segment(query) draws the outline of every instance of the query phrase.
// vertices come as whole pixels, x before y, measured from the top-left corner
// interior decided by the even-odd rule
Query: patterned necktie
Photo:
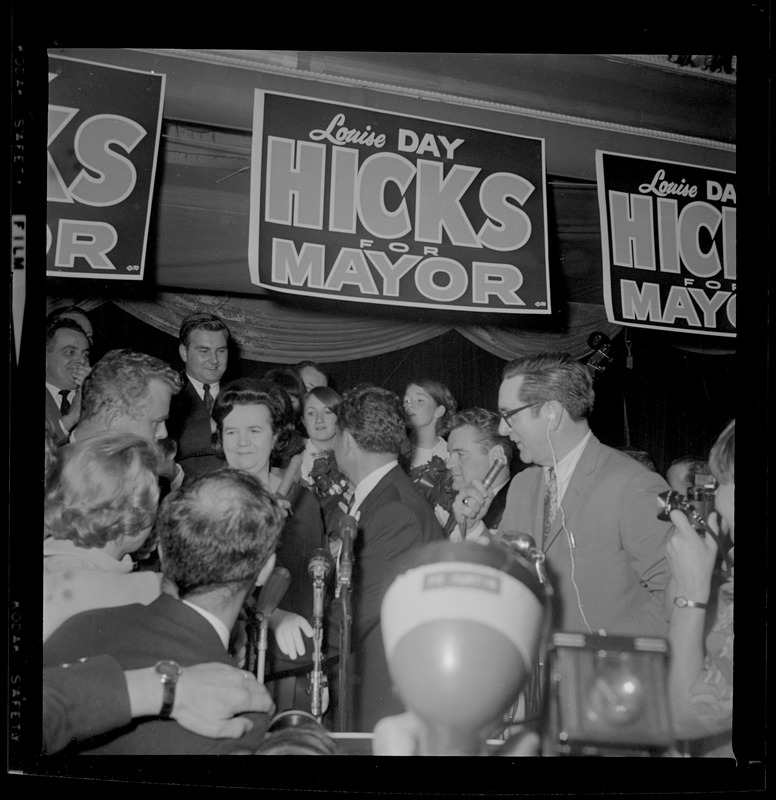
[[[60,390],[59,393],[61,397],[60,409],[62,416],[67,415],[71,408],[71,404],[68,397],[70,390]]]
[[[212,411],[214,403],[213,397],[210,393],[210,384],[203,384],[204,394],[203,398],[208,415],[210,415]]]
[[[546,545],[547,541],[557,509],[558,501],[558,488],[554,467],[549,467],[544,503],[544,515],[542,541],[542,550]]]

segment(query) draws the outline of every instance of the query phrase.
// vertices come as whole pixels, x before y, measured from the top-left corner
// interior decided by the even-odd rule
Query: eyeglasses
[[[510,424],[509,421],[512,416],[526,409],[538,404],[537,402],[533,402],[524,405],[517,408],[501,412],[498,413],[502,420],[508,424]]]

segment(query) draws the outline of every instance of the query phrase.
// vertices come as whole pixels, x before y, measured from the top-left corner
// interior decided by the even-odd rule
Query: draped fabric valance
[[[252,360],[286,364],[308,358],[323,363],[355,360],[390,352],[424,342],[454,329],[486,351],[506,360],[537,352],[560,349],[580,359],[591,351],[586,342],[591,332],[600,331],[612,338],[621,328],[607,321],[603,307],[591,304],[569,303],[563,331],[518,330],[486,325],[456,325],[388,319],[380,317],[294,308],[276,303],[269,297],[250,298],[180,293],[159,293],[149,300],[112,299],[118,307],[166,334],[177,336],[181,320],[192,311],[211,311],[224,319],[240,345],[242,357]],[[100,305],[104,300],[50,297],[49,309],[76,302],[87,311]]]

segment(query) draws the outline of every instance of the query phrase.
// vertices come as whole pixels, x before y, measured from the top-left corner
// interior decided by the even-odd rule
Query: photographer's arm
[[[674,598],[683,597],[695,603],[709,604],[711,580],[717,549],[716,543],[711,537],[701,538],[683,513],[675,510],[671,512],[671,519],[676,528],[666,548],[667,555],[672,575],[666,598],[670,619],[668,635],[671,653],[669,672],[669,692],[675,735],[679,738],[692,738],[709,733],[698,719],[691,701],[692,687],[703,674],[705,655],[704,633],[706,609],[689,606],[679,607],[674,604]]]

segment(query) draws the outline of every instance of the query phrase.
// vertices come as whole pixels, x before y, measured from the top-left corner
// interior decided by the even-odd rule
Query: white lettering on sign
[[[264,221],[281,225],[324,230],[326,172],[328,168],[329,230],[353,234],[359,222],[369,235],[385,240],[400,239],[414,232],[415,241],[441,245],[445,232],[452,244],[508,252],[520,249],[529,241],[532,221],[521,207],[536,189],[522,176],[503,172],[488,176],[482,183],[478,196],[480,207],[487,219],[476,231],[461,199],[481,170],[456,163],[445,174],[440,163],[419,158],[417,164],[400,155],[387,152],[370,154],[359,166],[359,155],[355,150],[339,147],[332,149],[332,156],[327,166],[325,145],[270,136],[268,140],[264,214]],[[406,196],[414,190],[414,219],[410,213]],[[453,150],[456,143],[445,140],[444,144]]]
[[[642,284],[629,280],[624,280],[620,282],[623,319],[654,322],[673,326],[679,319],[685,321],[689,327],[701,329],[714,329],[718,327],[717,314],[724,308],[728,320],[732,326],[736,328],[736,294],[728,291],[716,291],[710,295],[700,287],[672,286],[663,305],[661,301],[659,284],[648,282]]]
[[[657,271],[659,253],[661,271],[679,273],[683,268],[698,278],[710,278],[721,272],[724,279],[736,280],[736,209],[727,207],[720,210],[702,200],[686,203],[679,214],[677,201],[611,190],[609,194],[610,222],[612,245],[612,262],[615,266]],[[657,226],[654,220],[655,202],[657,202]]]
[[[347,286],[355,287],[362,295],[392,297],[407,296],[401,292],[402,281],[412,281],[415,290],[428,301],[439,304],[452,303],[468,294],[472,303],[487,307],[495,297],[504,305],[514,307],[525,306],[525,301],[517,294],[524,281],[523,272],[515,265],[474,261],[471,266],[471,279],[465,267],[458,261],[428,253],[421,255],[401,254],[393,262],[387,253],[370,249],[371,240],[361,240],[361,248],[341,247],[327,276],[326,271],[326,249],[324,245],[304,243],[298,251],[294,240],[274,238],[272,248],[272,281],[274,285],[326,290],[339,293]]]

